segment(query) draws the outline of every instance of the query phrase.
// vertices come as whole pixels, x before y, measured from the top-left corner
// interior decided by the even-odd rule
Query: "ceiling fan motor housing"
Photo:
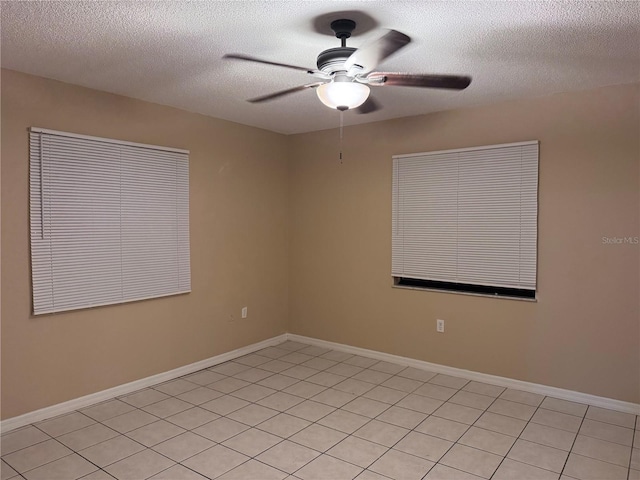
[[[317,60],[317,66],[319,70],[330,74],[339,71],[345,71],[344,62],[350,57],[352,53],[356,51],[356,48],[346,47],[338,47],[325,50],[318,55]]]

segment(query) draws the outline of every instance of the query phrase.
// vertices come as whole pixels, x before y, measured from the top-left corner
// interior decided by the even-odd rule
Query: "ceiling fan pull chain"
[[[340,109],[340,126],[339,131],[340,143],[339,141],[340,151],[339,156],[341,164],[343,159],[342,153],[343,139],[343,119],[344,111]]]

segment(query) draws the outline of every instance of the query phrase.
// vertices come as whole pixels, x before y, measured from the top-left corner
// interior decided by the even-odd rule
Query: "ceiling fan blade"
[[[347,71],[357,70],[355,73],[365,74],[372,71],[380,62],[406,45],[411,41],[410,37],[400,32],[391,30],[378,39],[359,48],[346,60],[345,65]]]
[[[471,82],[471,77],[467,76],[445,75],[412,74],[384,72],[375,72],[367,75],[368,85],[373,86],[401,86],[463,90],[469,86]]]
[[[374,112],[382,109],[378,102],[376,102],[370,95],[367,100],[360,106],[354,109],[355,113],[360,114],[366,114]]]
[[[304,72],[313,75],[326,76],[318,70],[308,68],[299,66],[270,61],[261,59],[246,55],[240,54],[226,54],[222,57],[225,59],[230,59],[246,61],[288,68]]]
[[[246,101],[252,103],[259,103],[271,100],[293,93],[311,88],[315,88],[323,84],[325,82],[314,82],[316,83],[307,84],[276,92],[266,95],[258,97],[253,98]]]

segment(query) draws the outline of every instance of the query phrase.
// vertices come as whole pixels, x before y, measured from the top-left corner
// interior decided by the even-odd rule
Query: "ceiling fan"
[[[400,86],[462,90],[469,86],[472,77],[467,76],[416,74],[374,71],[379,63],[408,44],[412,40],[408,36],[395,30],[390,30],[377,40],[368,43],[358,49],[346,46],[346,39],[350,37],[356,26],[355,21],[348,19],[342,19],[331,22],[330,27],[341,41],[341,46],[322,51],[317,58],[317,69],[313,69],[265,60],[242,54],[227,54],[222,58],[247,61],[282,67],[302,71],[320,80],[314,82],[247,100],[252,103],[264,102],[307,89],[316,89],[319,100],[328,107],[342,111],[354,109],[359,113],[370,113],[380,108],[370,96],[370,87],[393,86]]]

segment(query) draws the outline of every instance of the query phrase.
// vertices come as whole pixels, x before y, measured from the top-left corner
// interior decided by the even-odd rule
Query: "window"
[[[535,298],[536,279],[538,157],[538,141],[397,156],[393,157],[392,254],[392,274],[396,285],[494,295]]]
[[[30,220],[33,303],[34,315],[131,301],[190,292],[189,223],[189,186],[188,151],[84,136],[35,128],[30,128]]]

